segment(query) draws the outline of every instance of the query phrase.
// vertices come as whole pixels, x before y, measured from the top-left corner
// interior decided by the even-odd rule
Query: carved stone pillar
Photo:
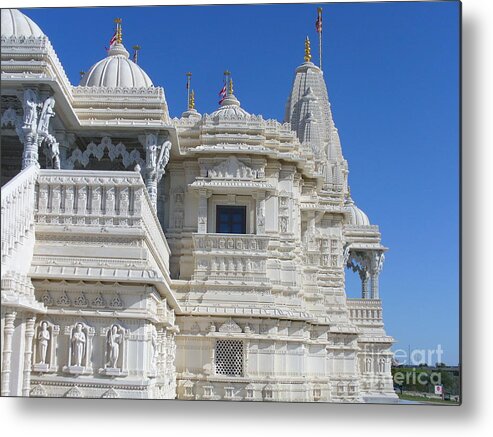
[[[371,276],[371,298],[374,299],[379,299],[379,274],[374,272]]]
[[[259,236],[265,234],[265,207],[266,197],[265,192],[257,193],[256,200],[256,232]]]
[[[2,352],[1,387],[1,396],[10,396],[10,380],[11,364],[12,346],[12,342],[14,330],[14,323],[16,316],[16,312],[8,312],[5,316],[5,322],[3,344]]]
[[[383,267],[384,257],[385,259],[383,252],[379,251],[370,253],[371,260],[370,264],[371,282],[371,299],[379,299],[379,275]]]
[[[203,234],[207,233],[207,215],[208,211],[207,204],[207,200],[210,194],[207,190],[199,190],[199,194],[198,217],[198,231],[196,232]]]
[[[39,166],[38,157],[38,136],[37,132],[38,124],[38,110],[40,106],[38,92],[29,88],[24,90],[23,101],[23,122],[22,126],[23,138],[20,138],[24,145],[24,148],[22,158],[22,170],[33,164]]]
[[[165,168],[169,160],[170,154],[171,144],[167,139],[159,146],[159,140],[157,135],[153,133],[147,133],[147,134],[139,136],[139,140],[144,147],[146,155],[146,167],[144,170],[144,176],[146,187],[150,197],[151,202],[155,210],[157,210],[157,202],[158,184],[162,178],[165,172]]]
[[[370,276],[367,270],[365,268],[364,270],[360,270],[360,277],[362,284],[362,298],[364,299],[368,299],[369,297],[369,288]]]
[[[34,331],[35,317],[31,316],[26,319],[25,345],[24,354],[24,363],[22,392],[22,396],[28,397],[30,392],[30,383],[32,363],[33,339],[34,335]]]
[[[22,156],[22,170],[32,165],[37,165],[39,168],[39,163],[37,134],[26,129],[24,131],[24,148]]]

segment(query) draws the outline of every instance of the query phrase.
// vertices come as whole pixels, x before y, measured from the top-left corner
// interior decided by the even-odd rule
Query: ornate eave
[[[264,181],[249,181],[227,180],[215,180],[201,179],[197,178],[195,182],[189,185],[188,184],[189,189],[194,190],[209,189],[214,191],[215,193],[235,191],[235,193],[250,194],[253,192],[264,191],[275,191],[275,187]]]

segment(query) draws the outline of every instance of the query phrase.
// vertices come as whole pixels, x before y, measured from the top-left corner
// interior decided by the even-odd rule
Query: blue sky
[[[386,331],[398,341],[394,348],[436,349],[439,344],[444,351],[442,361],[457,365],[459,357],[459,3],[445,2],[355,3],[324,4],[323,65],[335,122],[340,134],[344,156],[349,161],[351,193],[356,202],[380,228],[384,245],[390,247],[380,281]],[[307,34],[312,40],[313,61],[318,62],[317,36],[314,26],[317,4],[301,5],[180,6],[155,7],[23,9],[49,37],[72,83],[78,84],[80,73],[105,56],[105,47],[112,36],[115,16],[123,18],[123,41],[129,51],[135,43],[142,47],[139,62],[157,86],[164,86],[171,116],[179,116],[186,107],[185,72],[191,71],[197,109],[202,113],[216,110],[224,69],[232,71],[237,96],[247,111],[282,121],[286,102],[296,67],[303,62],[303,41]],[[358,296],[359,285],[354,276],[348,274],[349,296]]]

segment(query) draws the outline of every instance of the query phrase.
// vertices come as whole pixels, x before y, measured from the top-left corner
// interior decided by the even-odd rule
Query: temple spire
[[[116,24],[116,43],[121,44],[122,44],[122,25],[121,27],[122,19],[120,18],[115,18],[114,21]]]
[[[229,95],[233,95],[234,94],[233,85],[233,80],[234,79],[230,78],[229,83],[229,88],[228,93]]]
[[[191,90],[190,96],[189,98],[188,109],[191,110],[195,109],[195,99],[194,90]]]
[[[308,36],[306,36],[305,43],[305,54],[304,58],[305,62],[310,62],[311,60],[311,50],[310,41]]]

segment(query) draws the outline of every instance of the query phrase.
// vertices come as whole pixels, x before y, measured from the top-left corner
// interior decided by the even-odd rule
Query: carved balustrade
[[[40,170],[38,181],[36,201],[36,225],[59,225],[66,231],[78,232],[81,228],[91,229],[107,234],[129,231],[144,232],[146,242],[161,272],[168,272],[170,250],[142,179],[139,173],[135,172],[58,170]]]
[[[23,274],[27,273],[32,255],[32,248],[34,241],[34,210],[35,184],[38,173],[37,167],[33,165],[25,169],[5,185],[1,190],[1,254],[2,276],[9,271],[13,270],[17,273]]]
[[[196,280],[236,281],[247,282],[266,282],[266,265],[269,236],[242,234],[220,234],[210,233],[208,234],[193,234],[193,241],[195,265],[194,276]]]
[[[347,299],[347,303],[351,321],[359,326],[383,326],[382,310],[381,299]]]

